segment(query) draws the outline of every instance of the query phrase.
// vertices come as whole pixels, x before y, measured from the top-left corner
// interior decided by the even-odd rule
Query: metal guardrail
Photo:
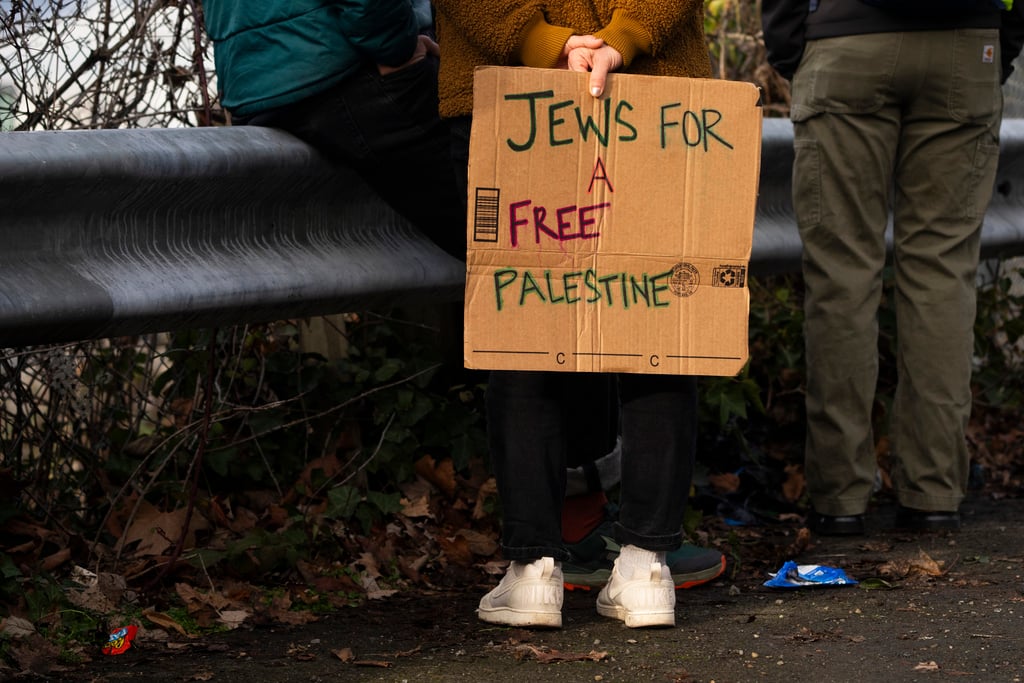
[[[317,315],[418,298],[456,300],[462,296],[464,268],[388,208],[356,177],[334,169],[296,138],[271,129],[223,128],[118,130],[0,133],[0,346],[16,346]]]
[[[355,176],[330,166],[307,146],[283,132],[259,128],[219,128],[0,133],[0,346],[19,346],[316,315],[416,300],[453,301],[463,296],[464,265],[443,252],[392,211]],[[792,127],[785,119],[764,121],[761,182],[751,264],[754,274],[798,271],[801,250],[791,206]],[[1003,123],[1003,151],[995,197],[984,222],[983,251],[988,256],[1024,247],[1024,119]]]

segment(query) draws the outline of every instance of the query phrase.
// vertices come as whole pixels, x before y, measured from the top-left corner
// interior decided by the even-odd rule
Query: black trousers
[[[446,251],[460,260],[465,260],[465,211],[452,158],[448,123],[439,118],[437,107],[437,61],[427,58],[383,77],[372,64],[328,90],[305,100],[242,120],[243,124],[278,128],[289,132],[310,144],[328,158],[352,168],[392,207]]]

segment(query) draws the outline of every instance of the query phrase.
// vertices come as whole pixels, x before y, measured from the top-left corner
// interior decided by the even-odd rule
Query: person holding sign
[[[878,370],[878,311],[887,257],[886,228],[892,210],[898,378],[891,419],[892,484],[899,502],[896,526],[916,531],[959,529],[959,506],[967,488],[969,461],[965,432],[972,405],[971,381],[977,271],[982,223],[996,175],[1002,107],[1001,83],[1009,75],[1024,38],[1024,1],[991,0],[763,0],[764,35],[770,63],[793,84],[791,116],[794,126],[793,202],[803,246],[807,388],[806,478],[812,505],[809,527],[823,535],[861,535],[877,469],[872,417]]]
[[[602,97],[610,72],[710,78],[711,67],[703,33],[702,0],[599,0],[583,3],[554,0],[435,0],[437,31],[442,54],[439,78],[440,113],[452,121],[456,159],[468,160],[474,67],[485,65],[560,68],[589,73],[590,96]],[[502,550],[510,565],[499,585],[482,598],[477,614],[485,622],[519,626],[560,627],[563,592],[562,563],[573,559],[562,538],[561,521],[573,404],[587,406],[594,375],[529,371],[492,371],[487,390],[487,415],[491,458],[502,506]],[[693,376],[622,374],[616,376],[622,457],[619,517],[614,527],[615,542],[622,546],[607,582],[597,597],[597,612],[634,628],[675,625],[675,589],[665,555],[679,547],[696,445],[697,382]],[[594,420],[604,414],[597,405]]]

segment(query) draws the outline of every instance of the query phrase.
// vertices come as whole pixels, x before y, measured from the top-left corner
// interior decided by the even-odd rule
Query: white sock
[[[511,575],[515,577],[529,576],[536,577],[542,575],[544,568],[544,561],[549,558],[542,557],[537,560],[531,561],[511,561],[505,576]],[[561,562],[556,560],[552,562],[555,570],[561,569]]]
[[[621,481],[621,438],[617,438],[615,447],[611,452],[588,464],[596,470],[597,477],[600,483],[601,490],[608,491]],[[573,468],[567,468],[566,495],[580,495],[597,491],[593,489],[592,483],[588,477],[584,465]]]
[[[630,579],[638,572],[649,573],[651,564],[657,562],[664,566],[666,557],[666,551],[649,551],[634,545],[626,545],[621,548],[617,564],[620,574],[626,579]]]

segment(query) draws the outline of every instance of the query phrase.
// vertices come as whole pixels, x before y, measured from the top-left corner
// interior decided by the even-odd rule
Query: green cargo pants
[[[878,316],[886,254],[886,224],[892,207],[898,378],[890,430],[893,487],[902,505],[922,510],[955,511],[964,496],[969,466],[965,432],[971,406],[971,367],[981,222],[992,192],[997,162],[1002,104],[998,33],[993,29],[869,34],[810,41],[792,84],[795,157],[792,193],[803,246],[807,372],[806,477],[814,510],[831,516],[864,513],[875,481],[876,459],[872,414],[878,371]]]

